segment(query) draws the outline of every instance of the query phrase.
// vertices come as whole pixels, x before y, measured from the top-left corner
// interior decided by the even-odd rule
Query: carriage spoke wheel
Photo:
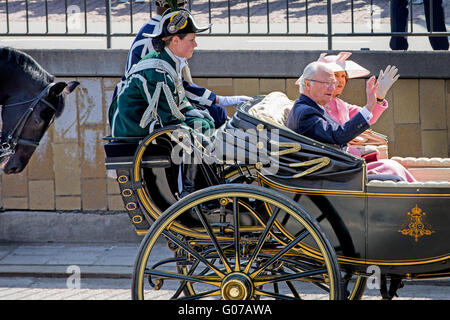
[[[165,211],[154,223],[142,241],[135,263],[132,284],[132,299],[203,299],[207,298],[233,300],[260,299],[340,299],[340,272],[334,250],[319,225],[302,207],[278,192],[258,186],[250,185],[229,184],[210,187],[194,193],[180,200]],[[179,227],[187,218],[196,219],[197,225],[185,229]],[[169,250],[162,250],[163,246],[161,239],[165,239],[175,255]],[[258,221],[246,219],[249,214],[258,215]]]

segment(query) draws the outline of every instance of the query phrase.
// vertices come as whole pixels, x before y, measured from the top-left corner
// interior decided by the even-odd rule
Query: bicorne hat
[[[144,36],[155,38],[159,37],[164,38],[175,35],[181,34],[194,33],[198,33],[203,32],[210,29],[211,25],[203,26],[198,26],[196,23],[194,18],[190,12],[186,9],[180,9],[176,11],[171,11],[169,8],[163,15],[161,20],[158,26],[155,30],[153,34],[144,34]]]

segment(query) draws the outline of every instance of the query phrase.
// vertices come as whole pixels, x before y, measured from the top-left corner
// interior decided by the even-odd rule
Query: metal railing
[[[207,33],[200,34],[200,36],[273,36],[323,37],[327,38],[329,51],[333,49],[333,38],[342,37],[376,37],[397,35],[402,36],[450,36],[450,32],[414,31],[414,16],[416,10],[410,0],[409,9],[409,32],[390,33],[389,0],[378,0],[376,5],[373,0],[358,1],[328,0],[317,1],[307,0],[230,0],[226,1],[212,0],[190,0],[188,6],[194,15],[204,22],[213,23],[213,28]],[[154,15],[155,7],[153,0],[138,1],[132,0],[125,3],[119,0],[5,0],[0,2],[0,32],[3,36],[18,37],[44,36],[49,37],[61,36],[68,37],[105,37],[107,48],[111,48],[111,40],[115,37],[133,37],[144,22]],[[344,19],[342,11],[336,14],[332,9],[344,5],[347,15]]]

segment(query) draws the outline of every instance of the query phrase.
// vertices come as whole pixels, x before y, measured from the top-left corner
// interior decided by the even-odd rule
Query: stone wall
[[[58,79],[70,80],[74,79],[82,83],[76,92],[68,97],[65,111],[55,122],[45,136],[25,171],[18,175],[1,175],[1,200],[3,209],[57,210],[123,210],[123,206],[116,182],[105,170],[104,163],[103,137],[108,134],[108,129],[106,113],[115,84],[119,78],[119,73],[115,76],[101,74],[93,69],[92,76],[71,75],[67,72],[59,75]],[[419,75],[398,81],[391,90],[387,98],[390,104],[389,108],[372,129],[389,136],[389,156],[438,157],[448,157],[450,145],[450,77],[424,78]],[[238,74],[234,77],[202,77],[194,73],[195,82],[221,95],[250,95],[265,94],[275,91],[285,92],[292,100],[298,98],[298,88],[294,83],[296,78],[291,75],[284,77],[243,77]],[[344,100],[359,105],[365,105],[364,79],[355,79],[350,81],[343,95]],[[228,111],[231,116],[234,111],[231,107]],[[43,66],[49,62],[44,59]]]

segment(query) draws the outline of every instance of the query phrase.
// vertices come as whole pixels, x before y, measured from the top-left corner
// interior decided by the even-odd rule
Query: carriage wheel
[[[278,192],[260,186],[231,184],[210,187],[194,193],[180,200],[164,212],[154,223],[142,242],[135,263],[132,284],[132,299],[150,299],[158,297],[165,299],[196,299],[211,298],[237,300],[250,299],[318,299],[341,299],[340,272],[334,250],[319,226],[302,207]],[[192,233],[188,233],[176,227],[184,217],[197,218],[198,225],[192,228]],[[252,211],[260,217],[258,226],[247,226],[244,218],[247,211]],[[160,239],[166,239],[170,249],[177,253],[162,253]],[[289,225],[284,225],[284,221],[289,221]]]
[[[181,134],[185,132],[178,126],[171,125],[155,130],[148,136],[142,140],[135,152],[131,180],[134,185],[138,186],[136,192],[142,212],[150,225],[161,215],[163,211],[176,201],[178,197],[178,167],[172,163],[171,168],[154,167],[156,168],[143,168],[144,156],[148,153],[155,155],[165,156],[170,158],[175,145],[181,146],[180,141],[184,141],[185,137]],[[253,166],[244,166],[230,165],[223,168],[222,172],[217,173],[224,183],[243,183],[250,184],[255,180],[256,176]],[[158,150],[154,150],[155,146],[157,146]]]
[[[357,276],[354,281],[356,281],[355,282],[351,291],[347,298],[350,300],[361,300],[363,296],[366,286],[368,278],[363,276]]]
[[[176,172],[172,172],[176,166],[171,163],[170,168],[143,168],[144,157],[147,152],[166,157],[170,159],[172,150],[176,142],[173,141],[174,132],[180,129],[178,126],[167,126],[155,130],[141,141],[135,152],[131,180],[133,184],[140,187],[135,190],[141,207],[145,217],[150,225],[160,215],[162,211],[176,201],[172,188],[176,189],[176,183],[170,183],[177,180]],[[158,170],[160,178],[158,179],[157,174],[152,170]],[[171,174],[176,176],[168,181]],[[146,179],[152,182],[147,184]],[[157,151],[153,149],[157,147]]]

